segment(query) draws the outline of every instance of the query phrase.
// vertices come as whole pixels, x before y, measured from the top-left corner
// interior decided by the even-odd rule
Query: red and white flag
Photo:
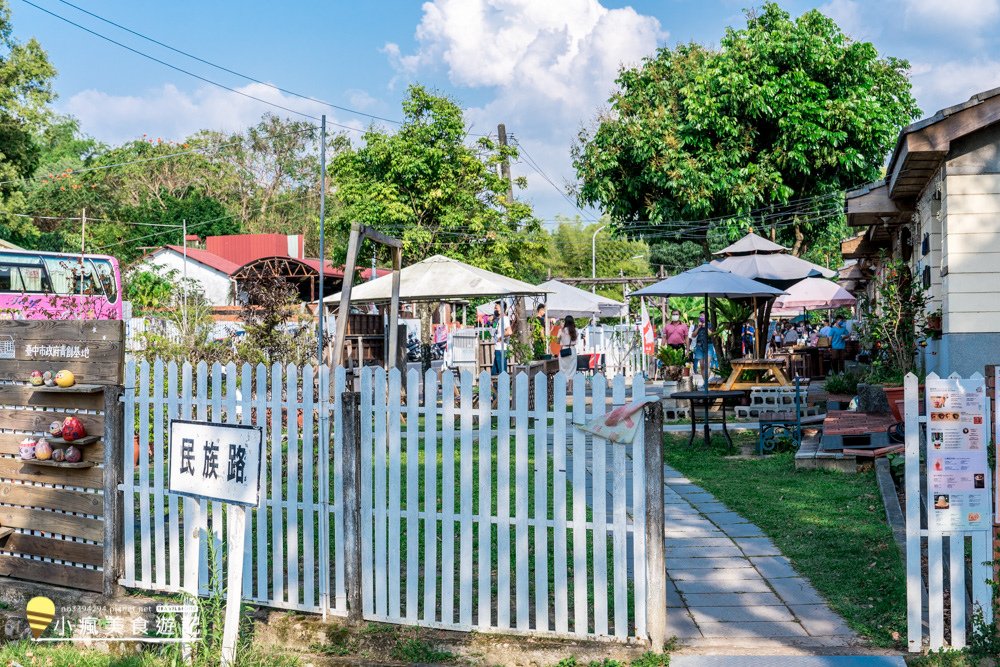
[[[655,334],[653,325],[649,317],[644,298],[641,301],[640,329],[642,338],[643,350],[644,354],[650,356],[655,355]]]

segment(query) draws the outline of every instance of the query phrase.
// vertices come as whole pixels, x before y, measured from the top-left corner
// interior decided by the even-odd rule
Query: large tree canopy
[[[523,277],[526,267],[538,266],[543,235],[529,205],[517,200],[507,201],[508,185],[498,172],[501,161],[517,157],[515,148],[501,147],[486,137],[469,146],[461,108],[446,97],[436,96],[419,86],[412,86],[403,105],[405,120],[392,134],[373,128],[365,133],[362,147],[343,149],[333,159],[330,170],[338,209],[332,217],[342,237],[352,222],[359,222],[403,239],[405,263],[412,263],[438,252],[485,268]]]
[[[600,117],[594,131],[583,131],[573,153],[581,203],[598,206],[634,234],[678,234],[678,241],[697,231],[705,251],[709,250],[706,225],[685,225],[676,223],[725,216],[735,228],[773,229],[772,236],[802,255],[827,227],[837,206],[835,192],[876,178],[900,128],[918,114],[903,60],[880,56],[871,43],[852,40],[828,17],[813,9],[794,20],[774,3],[767,3],[759,13],[748,12],[746,28],[728,29],[717,50],[691,44],[661,49],[637,68],[621,70],[609,113]]]

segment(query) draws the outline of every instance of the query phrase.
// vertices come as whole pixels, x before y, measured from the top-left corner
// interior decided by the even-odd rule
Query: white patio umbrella
[[[541,283],[538,287],[546,291],[545,297],[528,297],[528,307],[533,309],[540,303],[545,302],[547,315],[559,319],[569,316],[586,319],[594,317],[620,317],[625,304],[603,296],[592,293],[554,279]],[[488,303],[478,307],[476,312],[482,315],[490,315],[493,311],[493,305]]]
[[[401,302],[419,302],[534,295],[545,294],[550,290],[485,270],[445,256],[435,255],[400,270],[400,293],[399,298]],[[392,274],[355,286],[351,291],[351,303],[383,303],[391,300]],[[339,303],[342,294],[338,293],[324,298],[325,303]]]

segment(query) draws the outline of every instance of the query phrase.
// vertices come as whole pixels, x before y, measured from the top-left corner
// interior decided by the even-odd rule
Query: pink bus
[[[121,319],[123,314],[121,274],[117,260],[111,256],[14,250],[0,251],[0,319]]]

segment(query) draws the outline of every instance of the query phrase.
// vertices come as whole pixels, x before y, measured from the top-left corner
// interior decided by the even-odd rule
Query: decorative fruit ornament
[[[55,385],[54,379],[55,373],[51,371],[45,371],[42,375],[42,381],[44,385],[50,387]]]
[[[78,418],[71,416],[64,419],[62,426],[62,438],[68,442],[74,441],[84,437],[86,433],[83,425]]]
[[[35,449],[36,443],[34,439],[30,438],[25,438],[20,442],[19,449],[19,453],[22,460],[31,460],[35,458]]]
[[[53,449],[50,443],[43,439],[39,439],[35,447],[35,455],[36,459],[44,461],[44,460],[48,460],[52,457]]]
[[[61,437],[62,433],[62,422],[58,421],[53,421],[50,425],[48,429],[51,436],[56,437]]]
[[[65,461],[71,463],[76,463],[80,462],[82,458],[82,454],[81,450],[72,445],[65,449]]]
[[[54,379],[56,385],[63,388],[67,388],[72,387],[75,383],[75,376],[71,371],[64,369],[57,372]]]
[[[33,386],[41,386],[43,383],[43,375],[41,371],[37,370],[33,370],[29,377],[29,383]]]
[[[52,451],[52,456],[51,460],[55,462],[63,462],[65,459],[65,451],[61,448],[57,448]]]

